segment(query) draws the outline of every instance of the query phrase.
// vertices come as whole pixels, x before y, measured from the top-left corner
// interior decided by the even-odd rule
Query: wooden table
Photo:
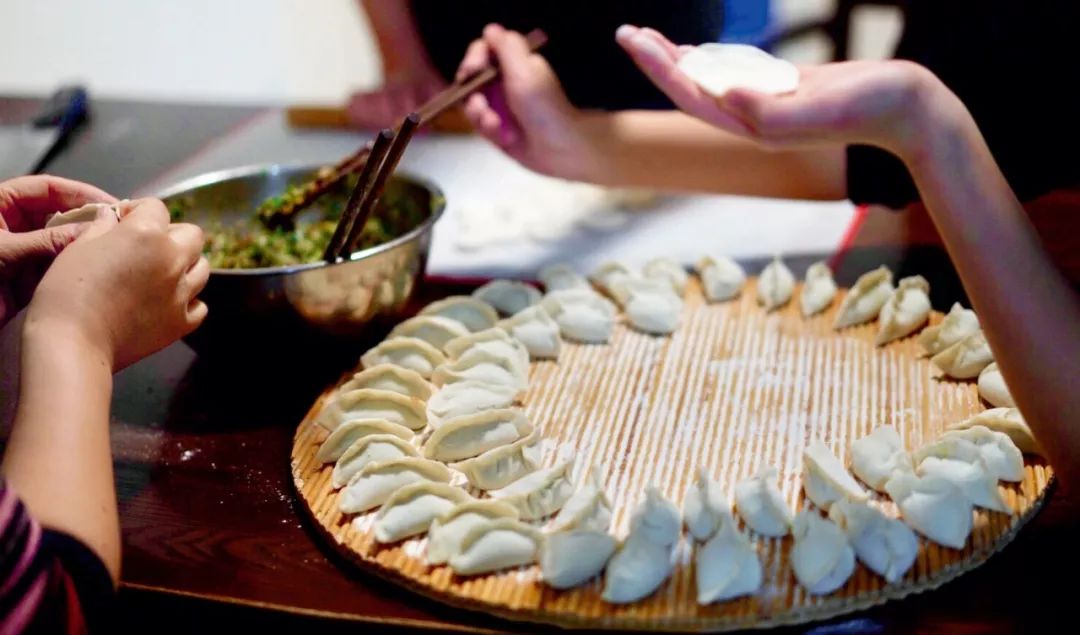
[[[355,630],[358,622],[387,629],[454,632],[537,631],[535,626],[513,624],[437,605],[341,563],[317,542],[294,498],[288,459],[293,430],[319,391],[355,362],[361,348],[285,356],[269,361],[246,357],[229,361],[197,356],[183,344],[177,344],[116,376],[112,437],[124,540],[123,586],[118,629],[181,631],[223,623],[336,631]],[[1076,516],[1059,492],[1037,520],[1008,548],[983,567],[940,590],[817,627],[814,632],[943,631],[1004,632],[1058,624],[1072,617],[1071,583],[1050,583],[1080,561],[1070,518]],[[963,295],[949,262],[921,215],[870,211],[841,263],[837,279],[844,285],[886,257],[902,256],[901,273],[919,272],[931,279],[935,305],[942,308]],[[187,108],[185,124],[141,142],[150,156],[174,160],[251,114],[251,109],[205,108]],[[109,119],[92,124],[92,134],[77,141],[80,154],[58,163],[55,172],[95,181],[121,194],[152,178],[159,164],[139,175],[101,175],[99,153],[119,151],[101,132]],[[0,332],[0,422],[10,420],[15,391],[16,328]],[[142,121],[166,122],[170,106],[105,104],[98,114],[116,113]],[[1058,235],[1052,243],[1070,271],[1079,271],[1075,237]],[[1067,196],[1050,205],[1057,222],[1080,207],[1080,196]],[[427,284],[418,302],[460,290],[447,284]],[[23,102],[0,99],[0,122],[14,106],[25,107]]]

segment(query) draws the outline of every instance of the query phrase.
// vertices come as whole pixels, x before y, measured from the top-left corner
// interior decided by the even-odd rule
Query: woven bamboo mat
[[[573,449],[579,464],[601,463],[605,488],[615,508],[614,532],[624,537],[629,519],[647,484],[656,483],[678,506],[698,466],[706,465],[730,493],[734,483],[770,463],[780,470],[780,486],[793,510],[805,506],[801,490],[802,450],[808,441],[818,436],[846,463],[850,443],[881,423],[895,425],[911,450],[938,436],[947,425],[983,410],[974,383],[947,380],[923,356],[913,336],[879,349],[873,345],[876,322],[836,333],[830,327],[840,299],[825,314],[803,320],[794,302],[771,314],[755,305],[752,281],[738,301],[708,305],[692,280],[678,331],[669,337],[647,336],[619,324],[609,346],[565,344],[558,362],[534,362],[523,408],[545,437],[545,464],[551,464],[558,453]],[[821,620],[934,588],[976,567],[1010,541],[1043,504],[1053,472],[1046,463],[1028,455],[1023,483],[1001,485],[1013,516],[977,509],[973,531],[964,550],[952,550],[922,540],[916,564],[899,584],[891,585],[861,565],[843,588],[828,596],[811,596],[796,583],[788,559],[792,539],[756,538],[766,580],[756,596],[703,607],[696,605],[691,543],[685,536],[678,549],[679,567],[652,597],[624,607],[600,601],[601,580],[570,591],[556,591],[540,584],[538,566],[472,578],[458,578],[445,566],[429,568],[423,562],[424,538],[384,547],[374,542],[370,529],[375,513],[362,516],[355,524],[337,510],[338,495],[330,486],[331,465],[321,466],[312,458],[326,433],[313,422],[322,398],[297,429],[291,459],[296,489],[322,534],[336,550],[364,568],[439,601],[515,619],[586,628],[715,631]],[[886,512],[897,512],[884,498]]]

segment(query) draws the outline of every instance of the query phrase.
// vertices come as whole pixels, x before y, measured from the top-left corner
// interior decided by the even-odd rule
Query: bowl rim
[[[396,170],[391,178],[401,178],[423,187],[432,193],[434,203],[429,217],[409,231],[389,241],[350,254],[349,258],[336,263],[329,263],[324,260],[310,263],[243,269],[211,268],[211,274],[222,276],[256,276],[285,275],[314,269],[344,266],[391,250],[403,244],[410,242],[429,231],[446,209],[446,200],[442,189],[428,179],[406,171]],[[327,163],[296,162],[292,163],[273,163],[251,164],[212,171],[189,177],[159,190],[154,196],[159,200],[183,194],[188,191],[234,179],[262,173],[272,173],[290,170],[316,170],[331,164]]]

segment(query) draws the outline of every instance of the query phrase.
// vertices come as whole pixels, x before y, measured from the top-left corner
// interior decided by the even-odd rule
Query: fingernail
[[[634,45],[643,53],[658,60],[666,60],[668,57],[666,51],[654,40],[643,33],[639,32],[629,39]]]
[[[623,24],[617,28],[615,35],[616,39],[627,40],[637,33],[637,27],[627,24]]]

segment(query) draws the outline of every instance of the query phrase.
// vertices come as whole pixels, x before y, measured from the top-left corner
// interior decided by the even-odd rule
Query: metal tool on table
[[[48,101],[40,113],[31,120],[20,124],[0,125],[0,180],[31,174],[41,173],[67,144],[76,130],[88,118],[88,97],[86,89],[77,85],[60,89]]]

